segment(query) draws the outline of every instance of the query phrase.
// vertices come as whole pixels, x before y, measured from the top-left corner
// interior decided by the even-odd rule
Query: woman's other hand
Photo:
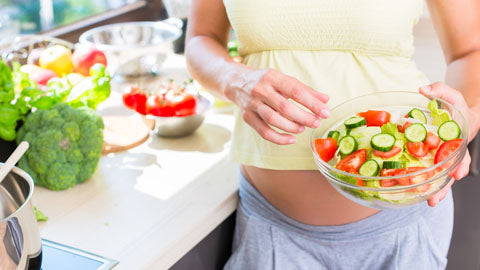
[[[477,112],[469,108],[462,94],[458,91],[441,82],[436,82],[436,83],[419,88],[420,93],[431,99],[437,98],[442,99],[450,103],[462,113],[465,117],[469,126],[469,132],[468,136],[469,142],[473,139],[478,131],[479,127],[479,116]],[[445,197],[456,179],[458,180],[468,175],[471,158],[467,149],[467,152],[464,158],[451,175],[453,177],[449,183],[441,190],[428,199],[428,204],[433,207],[441,200]]]
[[[266,69],[260,70],[256,69],[244,68],[238,74],[224,89],[224,95],[239,107],[245,122],[258,132],[264,139],[280,145],[292,144],[295,143],[295,136],[287,133],[297,134],[303,132],[306,127],[315,128],[320,125],[320,118],[329,118],[330,112],[325,103],[328,101],[329,97],[325,94],[318,92],[294,78],[272,69]],[[278,128],[281,132],[274,130],[272,127]],[[298,106],[295,102],[303,106]]]

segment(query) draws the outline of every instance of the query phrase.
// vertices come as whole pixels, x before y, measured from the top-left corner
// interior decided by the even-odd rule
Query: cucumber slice
[[[382,134],[377,134],[372,137],[371,142],[371,146],[376,150],[387,152],[391,150],[395,144],[396,139],[395,138],[395,137],[389,134],[388,134],[380,133]]]
[[[438,134],[440,138],[444,141],[447,141],[459,138],[461,133],[461,131],[458,125],[455,121],[451,120],[443,123],[439,126],[438,130]]]
[[[414,123],[407,127],[407,128],[404,133],[407,140],[411,142],[422,142],[426,139],[427,135],[427,131],[424,125],[423,125],[419,123]]]
[[[377,176],[380,170],[380,166],[379,165],[375,160],[371,159],[362,164],[359,169],[359,174],[365,176]]]
[[[363,117],[354,116],[344,121],[344,125],[345,125],[347,129],[351,129],[365,125],[366,125],[366,121],[364,117]]]
[[[339,152],[343,155],[347,155],[357,150],[358,146],[358,144],[355,138],[351,136],[348,135],[341,138],[338,144],[339,150]]]
[[[401,161],[384,161],[382,165],[382,168],[385,169],[401,169],[405,168],[405,162]]]
[[[415,108],[409,111],[408,116],[414,119],[416,119],[420,121],[425,124],[427,123],[427,119],[426,116],[423,111]]]
[[[340,136],[340,132],[335,130],[331,131],[330,130],[327,136],[328,138],[332,138],[337,141],[338,141],[338,140]]]

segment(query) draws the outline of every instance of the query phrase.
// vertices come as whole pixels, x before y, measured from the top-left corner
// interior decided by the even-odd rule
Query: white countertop
[[[68,245],[120,261],[116,269],[165,269],[171,266],[223,221],[235,210],[237,202],[237,182],[238,166],[228,160],[228,151],[234,117],[230,114],[210,113],[201,127],[192,135],[184,138],[172,139],[161,138],[154,135],[141,145],[127,151],[102,157],[97,170],[92,179],[69,190],[58,192],[36,187],[32,202],[49,217],[48,221],[39,223],[42,238]],[[118,91],[114,91],[104,107],[121,109],[121,98]],[[169,56],[167,64],[171,66],[184,66],[183,57],[177,55]]]

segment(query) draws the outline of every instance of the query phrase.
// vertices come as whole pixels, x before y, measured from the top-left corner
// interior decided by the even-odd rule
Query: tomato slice
[[[444,160],[450,155],[462,144],[463,140],[464,139],[455,139],[453,140],[447,141],[440,145],[440,146],[437,151],[434,159],[434,163],[436,164]]]
[[[407,149],[409,153],[416,157],[423,157],[427,155],[429,151],[429,148],[422,142],[414,142],[416,143],[411,142],[407,142]]]
[[[397,179],[382,179],[380,182],[380,186],[385,187],[389,187],[394,186],[398,184],[396,180]],[[394,176],[397,171],[402,169],[382,169],[380,173],[380,176]]]
[[[162,97],[162,95],[151,95],[153,96],[148,97],[146,105],[146,113],[152,115],[164,117],[169,116],[174,116],[175,114],[172,104],[167,100]]]
[[[389,122],[391,117],[390,113],[385,111],[367,110],[369,111],[358,113],[357,115],[365,118],[367,123],[367,126],[381,126]]]
[[[381,151],[377,150],[374,150],[374,155],[380,157],[385,158],[389,158],[394,156],[402,151],[402,148],[398,147],[399,146],[394,146],[390,151],[386,152]]]
[[[428,131],[427,136],[424,142],[425,146],[430,149],[430,150],[435,149],[440,145],[441,141],[441,140],[438,136],[431,132],[429,132]]]
[[[316,139],[315,142],[315,146],[316,150],[320,157],[320,158],[326,162],[330,161],[333,157],[334,156],[337,149],[337,142],[335,139],[331,138],[327,138],[325,139]]]
[[[428,180],[434,175],[434,171],[430,171],[419,175],[409,177],[410,179],[410,184],[416,184],[424,182]],[[424,192],[428,191],[431,185],[432,184],[426,184],[407,190],[410,192]],[[409,167],[407,173],[411,173],[416,172],[420,170],[426,169],[426,167]]]
[[[172,104],[173,112],[174,110],[174,115],[179,116],[184,116],[191,115],[195,114],[196,106],[196,100],[194,96],[188,93],[186,93],[184,89],[177,89],[175,90],[170,90],[165,94],[165,98],[168,102]]]
[[[135,110],[139,113],[146,115],[146,105],[147,97],[146,93],[142,91],[142,90],[135,86],[130,86],[125,89],[123,94],[122,96],[122,100],[125,106],[130,109]]]
[[[352,170],[357,171],[358,171],[361,165],[366,161],[367,153],[366,149],[360,149],[346,156],[342,159],[339,162],[336,166],[337,169],[342,170],[348,172]]]
[[[413,123],[409,122],[405,122],[403,126],[399,125],[397,125],[397,127],[399,131],[399,132],[404,133],[407,127],[411,125]]]

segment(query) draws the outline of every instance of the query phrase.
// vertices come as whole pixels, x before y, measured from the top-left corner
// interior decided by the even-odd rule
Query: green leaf
[[[0,60],[0,102],[10,103],[15,97],[14,86],[12,77],[12,73],[9,67],[4,61]]]
[[[395,137],[397,141],[402,141],[404,146],[405,144],[406,146],[406,140],[405,135],[399,132],[396,124],[390,122],[383,125],[382,124],[381,131],[382,133],[389,134]]]
[[[0,138],[6,141],[11,141],[15,140],[16,136],[16,132],[15,130],[16,126],[16,122],[14,123],[0,123]]]
[[[68,104],[76,108],[85,106],[94,109],[102,102],[106,100],[110,95],[111,91],[110,86],[110,79],[109,74],[105,73],[105,69],[103,65],[99,64],[95,64],[91,69],[90,72],[92,76],[84,79],[79,83],[73,87],[70,94],[67,99]]]
[[[31,102],[32,107],[34,107],[38,109],[48,109],[50,108],[57,103],[58,103],[58,101],[55,97],[49,96],[41,96]]]
[[[36,218],[37,221],[39,222],[43,221],[47,221],[48,219],[48,218],[44,213],[39,210],[34,206],[34,210]]]
[[[427,106],[430,111],[433,120],[432,124],[438,126],[439,126],[444,122],[451,120],[450,113],[449,115],[448,111],[441,109],[438,108],[438,102],[435,100],[431,100],[428,104],[428,106]]]

